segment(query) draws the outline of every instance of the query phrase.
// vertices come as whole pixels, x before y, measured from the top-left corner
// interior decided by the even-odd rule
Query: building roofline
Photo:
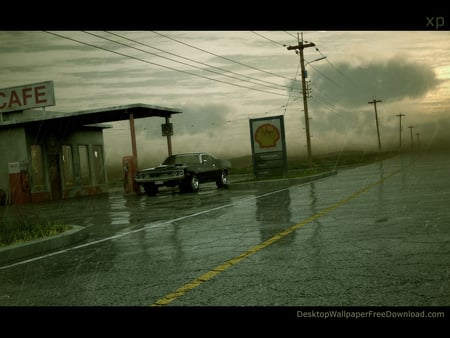
[[[176,109],[139,103],[134,104],[124,105],[104,108],[100,108],[78,111],[71,113],[64,113],[52,111],[33,110],[29,110],[26,112],[35,112],[41,116],[37,118],[29,117],[18,120],[0,122],[0,129],[3,128],[13,127],[39,123],[69,123],[72,125],[79,126],[126,120],[130,119],[130,114],[132,113],[134,119],[150,117],[161,117],[168,118],[175,114],[182,113],[182,111]]]

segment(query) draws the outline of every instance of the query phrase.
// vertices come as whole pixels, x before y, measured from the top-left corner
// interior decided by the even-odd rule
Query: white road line
[[[162,222],[144,225],[142,228],[137,229],[98,240],[71,247],[35,257],[14,263],[8,265],[0,266],[0,270],[2,270],[20,265],[25,264],[57,255],[82,248],[98,244],[107,241],[119,238],[151,228],[155,228],[159,227],[175,222],[181,221],[190,218],[205,214],[210,212],[218,210],[248,202],[263,197],[278,193],[296,187],[302,186],[310,183],[309,181],[304,183],[300,184],[262,194],[257,196],[253,196],[239,200],[239,201],[230,203],[209,209],[173,219]],[[319,181],[323,179],[321,179],[314,181]],[[322,178],[324,179],[328,177]]]

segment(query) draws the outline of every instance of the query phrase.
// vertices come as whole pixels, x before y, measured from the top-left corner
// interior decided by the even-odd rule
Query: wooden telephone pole
[[[312,154],[310,136],[309,120],[308,111],[307,93],[306,82],[306,78],[303,49],[306,48],[315,46],[315,44],[307,41],[303,41],[303,33],[300,41],[299,33],[297,34],[298,40],[298,45],[294,46],[288,46],[287,49],[290,50],[295,50],[300,56],[301,72],[302,86],[302,90],[304,110],[304,114],[306,135],[307,146],[308,162],[308,166],[312,168]]]
[[[401,150],[402,144],[402,137],[401,135],[402,131],[401,120],[403,116],[404,118],[405,114],[399,114],[395,115],[399,117],[399,150]]]
[[[376,104],[379,102],[383,102],[380,100],[373,99],[375,100],[368,102],[370,104],[374,104],[375,114],[376,124],[378,140],[378,147],[380,153],[381,151],[381,145],[379,129],[378,116],[377,112],[377,108]]]

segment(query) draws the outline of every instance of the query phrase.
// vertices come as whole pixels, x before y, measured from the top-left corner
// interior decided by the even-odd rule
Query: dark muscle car
[[[228,175],[232,164],[227,160],[217,158],[210,153],[202,152],[196,152],[194,153],[183,153],[172,155],[166,158],[162,164],[156,167],[141,170],[136,173],[135,182],[143,187],[146,194],[150,196],[157,195],[159,186],[174,187],[179,186],[181,192],[198,192],[200,183],[211,182],[216,182],[217,188],[228,187]]]

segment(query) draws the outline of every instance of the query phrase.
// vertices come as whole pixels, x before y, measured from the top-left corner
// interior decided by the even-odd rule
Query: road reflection
[[[322,225],[319,217],[314,220],[312,229],[312,234],[309,240],[309,246],[311,250],[310,255],[311,253],[312,261],[317,267],[323,263],[322,257],[319,253],[323,247],[322,243],[323,239],[322,232]],[[319,211],[317,208],[317,202],[318,200],[316,190],[316,186],[314,182],[309,183],[310,193],[310,205],[311,215],[315,215]]]
[[[291,222],[291,204],[290,189],[284,189],[274,194],[263,195],[256,199],[256,220],[260,222],[260,226],[259,226],[262,242],[289,228],[296,223]],[[280,243],[289,243],[293,241],[295,237],[295,232],[280,240]]]

